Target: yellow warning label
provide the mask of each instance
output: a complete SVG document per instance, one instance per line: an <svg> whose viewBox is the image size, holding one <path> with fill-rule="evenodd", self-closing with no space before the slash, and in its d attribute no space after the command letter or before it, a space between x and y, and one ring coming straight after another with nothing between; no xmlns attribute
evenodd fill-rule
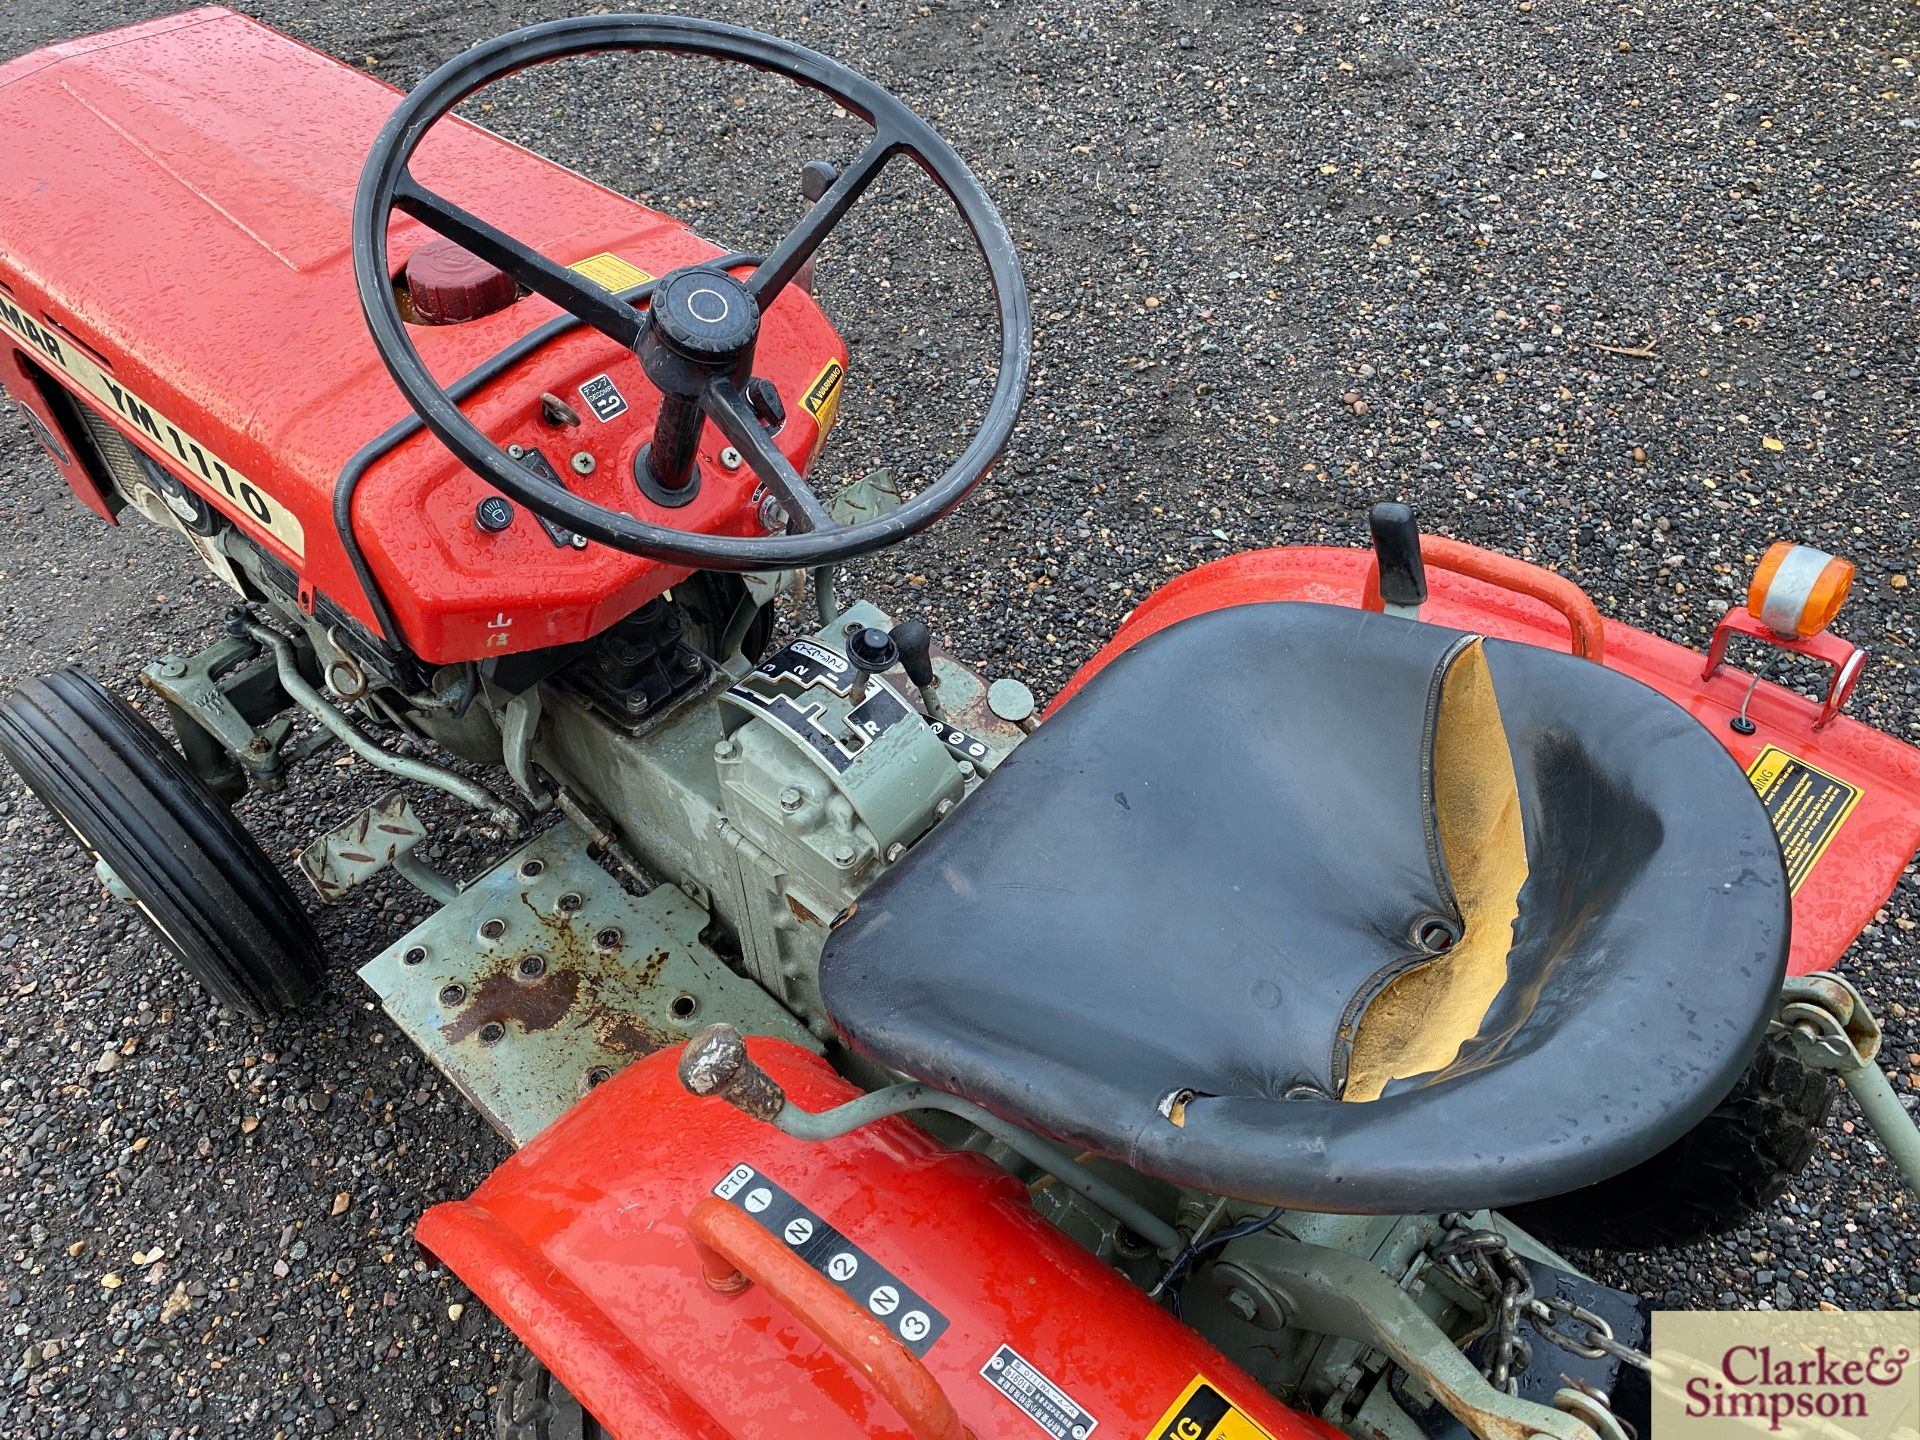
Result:
<svg viewBox="0 0 1920 1440"><path fill-rule="evenodd" d="M837 412L843 386L845 367L837 360L829 360L810 384L803 399L804 408L817 422L818 434L813 448L816 455L837 418Z"/></svg>
<svg viewBox="0 0 1920 1440"><path fill-rule="evenodd" d="M1796 892L1856 806L1864 792L1771 744L1761 751L1746 772L1769 815L1779 839L1791 887Z"/></svg>
<svg viewBox="0 0 1920 1440"><path fill-rule="evenodd" d="M607 290L615 293L649 282L657 277L610 252L603 252L574 263L570 268Z"/></svg>
<svg viewBox="0 0 1920 1440"><path fill-rule="evenodd" d="M173 466L245 524L268 532L296 557L304 557L304 531L299 519L266 491L152 405L140 398L105 370L68 337L33 318L4 296L0 296L0 331L21 341L40 359L51 365L159 451Z"/></svg>
<svg viewBox="0 0 1920 1440"><path fill-rule="evenodd" d="M1234 1406L1202 1375L1197 1375L1144 1440L1272 1440L1270 1433Z"/></svg>

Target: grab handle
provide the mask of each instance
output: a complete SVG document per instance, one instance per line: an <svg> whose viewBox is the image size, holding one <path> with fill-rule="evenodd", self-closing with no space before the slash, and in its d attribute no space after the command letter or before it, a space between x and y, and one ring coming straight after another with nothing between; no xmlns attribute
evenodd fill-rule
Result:
<svg viewBox="0 0 1920 1440"><path fill-rule="evenodd" d="M915 1440L972 1440L944 1390L923 1363L882 1322L805 1261L800 1254L728 1202L711 1195L695 1206L687 1222L708 1286L719 1294L736 1294L757 1283L851 1367L860 1372L903 1419Z"/></svg>
<svg viewBox="0 0 1920 1440"><path fill-rule="evenodd" d="M1419 550L1425 567L1456 573L1539 601L1560 613L1569 624L1571 654L1599 663L1604 659L1604 624L1591 599L1572 581L1530 564L1445 537L1422 535ZM1379 563L1377 557L1369 564L1362 603L1364 609L1379 611L1384 608L1380 592Z"/></svg>

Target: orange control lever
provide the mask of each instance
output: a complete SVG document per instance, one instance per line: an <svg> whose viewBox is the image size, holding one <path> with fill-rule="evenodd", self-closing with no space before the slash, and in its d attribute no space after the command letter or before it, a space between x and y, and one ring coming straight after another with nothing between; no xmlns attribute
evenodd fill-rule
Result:
<svg viewBox="0 0 1920 1440"><path fill-rule="evenodd" d="M711 1195L695 1206L687 1221L708 1286L720 1294L736 1294L757 1283L834 1352L863 1375L903 1419L915 1440L972 1440L943 1389L924 1364L879 1321L790 1248L740 1210Z"/></svg>
<svg viewBox="0 0 1920 1440"><path fill-rule="evenodd" d="M1421 556L1426 567L1448 571L1532 598L1563 614L1570 626L1570 653L1598 663L1604 659L1604 628L1602 618L1590 598L1572 581L1528 563L1444 537L1423 535L1420 542ZM1369 566L1362 602L1363 609L1382 610L1377 559Z"/></svg>

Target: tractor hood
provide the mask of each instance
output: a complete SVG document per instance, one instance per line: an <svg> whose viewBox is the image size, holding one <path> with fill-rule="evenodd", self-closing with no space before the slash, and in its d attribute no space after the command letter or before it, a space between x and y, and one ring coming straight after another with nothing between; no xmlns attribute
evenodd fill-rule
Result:
<svg viewBox="0 0 1920 1440"><path fill-rule="evenodd" d="M46 372L195 484L314 591L374 624L334 528L332 488L353 454L410 413L375 351L360 314L351 259L350 219L362 161L398 99L388 85L233 12L210 7L51 47L0 66L0 357L31 361L13 375ZM544 599L542 625L515 630L513 648L584 638L671 583L652 562L607 552L557 554L545 535L510 535L484 554L473 550L473 496L491 493L423 436L371 471L354 502L364 545L418 654L442 661L497 637L479 622ZM680 224L465 122L438 125L412 163L419 180L541 251L615 288L721 253ZM566 445L599 444L609 504L631 504L632 485L616 490L611 473L645 442L655 405L630 354L587 331L567 337L469 404L502 446L518 436L497 417L538 415L537 395L612 370L630 405L616 424L592 415ZM408 327L424 361L445 384L560 312L530 295L470 323ZM757 370L795 398L845 351L810 296L770 309ZM727 529L746 498L716 490L688 528ZM396 268L432 234L397 216L389 240ZM803 466L824 427L807 423L780 437ZM513 407L489 400L510 387Z"/></svg>

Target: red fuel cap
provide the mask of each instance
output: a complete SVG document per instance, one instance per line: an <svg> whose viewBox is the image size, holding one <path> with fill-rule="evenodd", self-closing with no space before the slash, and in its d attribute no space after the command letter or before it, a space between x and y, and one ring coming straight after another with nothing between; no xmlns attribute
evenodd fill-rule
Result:
<svg viewBox="0 0 1920 1440"><path fill-rule="evenodd" d="M517 282L503 271L447 239L439 238L426 243L409 258L405 272L409 298L416 315L426 323L445 324L477 319L506 308L519 296Z"/></svg>

